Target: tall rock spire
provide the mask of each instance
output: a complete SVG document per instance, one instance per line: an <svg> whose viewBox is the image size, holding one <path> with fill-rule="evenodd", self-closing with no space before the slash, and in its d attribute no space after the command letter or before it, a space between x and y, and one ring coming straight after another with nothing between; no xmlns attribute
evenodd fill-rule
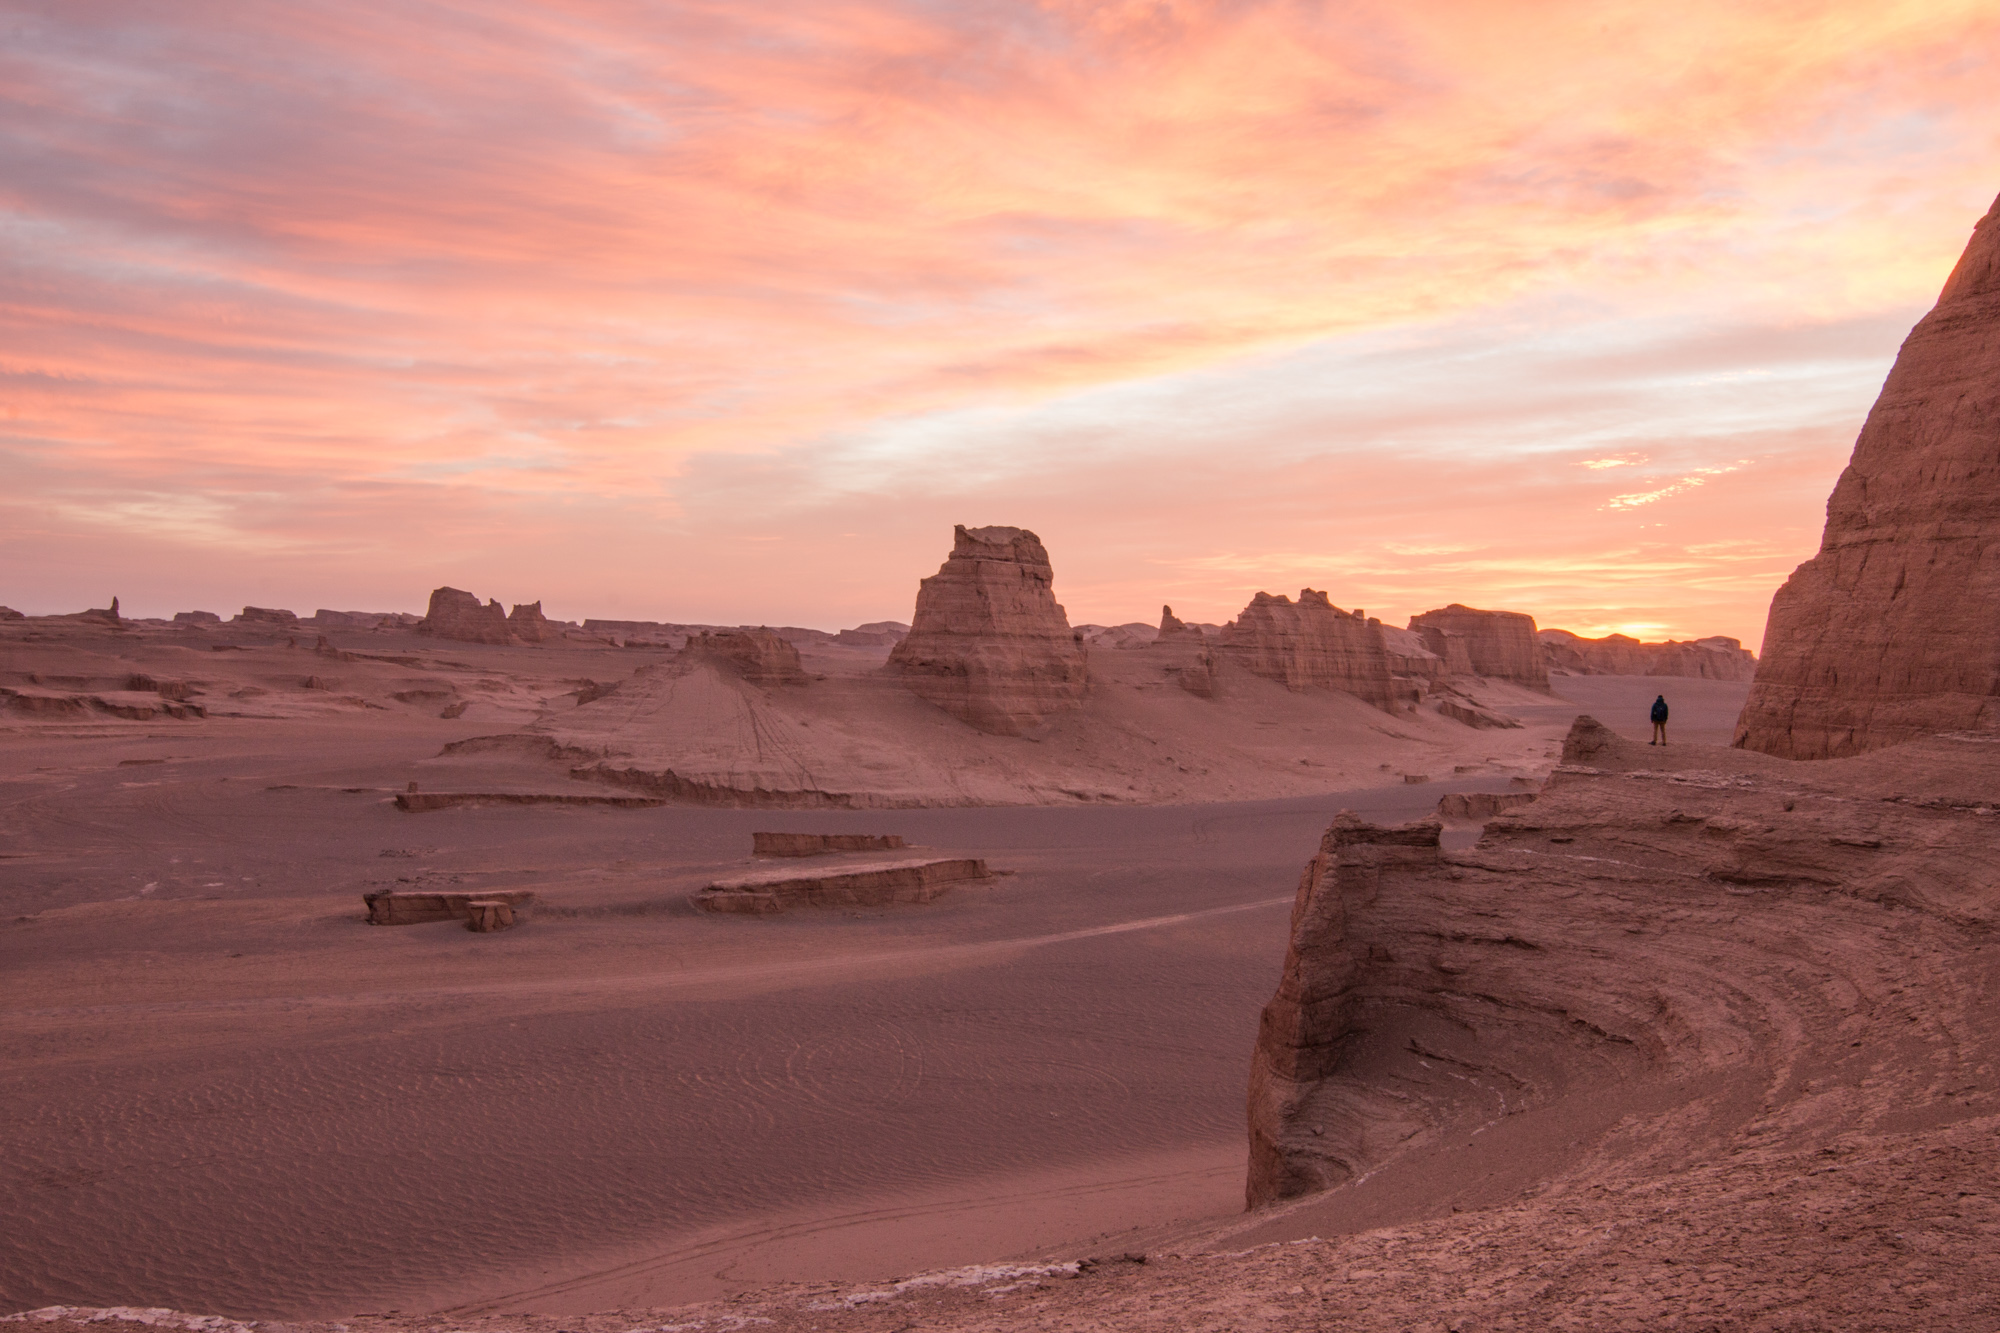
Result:
<svg viewBox="0 0 2000 1333"><path fill-rule="evenodd" d="M1820 553L1796 570L1773 598L1759 668L1736 731L1735 744L1787 758L1844 756L1937 731L2000 727L2000 199L1980 222L1935 306L1907 337L1832 495Z"/></svg>

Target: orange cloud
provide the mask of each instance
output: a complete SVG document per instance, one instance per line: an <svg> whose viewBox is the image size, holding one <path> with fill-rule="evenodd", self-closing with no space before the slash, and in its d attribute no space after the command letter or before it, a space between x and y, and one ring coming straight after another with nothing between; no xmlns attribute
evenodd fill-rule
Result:
<svg viewBox="0 0 2000 1333"><path fill-rule="evenodd" d="M1680 433L1644 450L1672 464L1592 503L1705 514L1697 544L1722 537L1722 468L1784 423L1819 432L1873 389L1820 376L1763 415L1662 408L1662 395L1745 402L1723 382L1647 371L1709 345L1711 377L1757 362L1761 331L1871 329L1868 356L1831 355L1841 375L1879 378L1883 328L1926 303L2000 178L2000 149L1986 120L2000 20L1987 3L1586 5L1219 3L816 3L761 8L706 2L180 4L139 14L104 0L73 0L24 20L0 56L0 439L12 604L75 601L112 549L164 568L158 598L208 597L254 560L310 586L381 590L507 555L528 534L580 615L608 595L676 613L651 560L707 570L706 618L773 618L786 571L736 550L778 475L808 544L902 491L883 477L949 474L913 501L933 529L970 493L1037 509L1086 484L1110 510L1145 496L1158 542L1070 535L1077 567L1284 556L1349 548L1267 538L1258 507L1270 487L1351 475L1360 449L1387 505L1398 487L1462 508L1448 527L1484 532L1571 522L1535 481L1538 450L1618 460L1664 410ZM1531 561L1509 585L1481 562L1412 566L1469 582L1437 596L1550 595L1604 617L1621 562L1551 547L1570 583ZM1367 366L1400 385L1438 339L1473 338L1536 389L1491 400L1418 375L1417 404L1375 391ZM935 553L916 535L843 558L861 575L808 589L819 605L887 615ZM1198 388L1210 440L1246 481L1220 487L1158 443ZM1744 607L1768 597L1771 568L1810 552L1809 534L1762 563L1710 554L1672 578L1723 578ZM1563 331L1638 326L1669 321L1597 358L1546 350ZM1080 603L1097 619L1156 599L1114 579ZM975 417L1012 433L976 457L949 443ZM1131 387L1130 412L1073 424L1076 404ZM1489 487L1440 493L1434 478L1469 459ZM607 544L638 561L615 589L593 567ZM1324 367L1352 376L1349 407L1328 417Z"/></svg>

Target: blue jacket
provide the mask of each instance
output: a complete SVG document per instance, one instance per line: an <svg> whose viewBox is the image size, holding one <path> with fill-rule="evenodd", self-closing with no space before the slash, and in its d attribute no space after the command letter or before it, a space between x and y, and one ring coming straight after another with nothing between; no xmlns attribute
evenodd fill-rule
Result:
<svg viewBox="0 0 2000 1333"><path fill-rule="evenodd" d="M1663 696L1657 697L1651 709L1651 721L1656 724L1663 724L1668 721L1669 710Z"/></svg>

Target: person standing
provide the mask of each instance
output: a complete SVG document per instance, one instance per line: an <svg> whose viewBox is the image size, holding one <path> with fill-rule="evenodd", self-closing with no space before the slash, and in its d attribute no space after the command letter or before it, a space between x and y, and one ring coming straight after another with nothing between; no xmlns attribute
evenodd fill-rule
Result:
<svg viewBox="0 0 2000 1333"><path fill-rule="evenodd" d="M1666 725L1669 715L1669 709L1663 695L1657 696L1651 708L1651 720L1653 725L1654 739L1649 744L1666 745Z"/></svg>

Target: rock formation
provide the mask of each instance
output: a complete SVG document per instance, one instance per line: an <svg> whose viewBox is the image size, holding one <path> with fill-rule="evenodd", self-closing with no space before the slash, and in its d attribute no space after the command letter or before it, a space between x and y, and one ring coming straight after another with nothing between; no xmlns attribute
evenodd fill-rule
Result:
<svg viewBox="0 0 2000 1333"><path fill-rule="evenodd" d="M1443 852L1436 820L1381 828L1344 813L1332 823L1298 887L1282 981L1262 1016L1249 1089L1251 1205L1336 1186L1400 1161L1444 1171L1473 1134L1550 1135L1573 1146L1536 1169L1559 1177L1600 1153L1623 1152L1638 1173L1704 1160L1732 1170L1770 1149L1818 1150L1875 1126L1942 1125L1986 1111L2000 1035L1983 1016L1991 967L1979 948L2000 921L2000 824L1985 801L2000 784L2000 754L1977 738L1933 738L1862 757L1804 765L1719 747L1679 746L1665 756L1581 717L1571 729L1560 766L1533 802L1496 815L1471 851ZM1656 1151L1644 1125L1589 1149L1574 1145L1575 1118L1614 1094L1666 1132L1672 1146Z"/></svg>
<svg viewBox="0 0 2000 1333"><path fill-rule="evenodd" d="M880 851L901 849L907 845L901 835L832 834L788 832L753 832L753 855L779 857L809 857L842 852Z"/></svg>
<svg viewBox="0 0 2000 1333"><path fill-rule="evenodd" d="M1086 687L1086 656L1053 595L1050 558L1034 532L1001 526L971 529L955 527L954 549L937 574L921 580L911 632L890 652L890 665L914 693L979 730L1002 735L1019 735L1055 713L1079 707Z"/></svg>
<svg viewBox="0 0 2000 1333"><path fill-rule="evenodd" d="M473 890L465 891L382 890L363 894L369 925L401 925L450 920L468 921L472 929L481 929L479 925L470 921L474 914L474 903L504 903L509 907L508 926L534 902L535 896L531 890Z"/></svg>
<svg viewBox="0 0 2000 1333"><path fill-rule="evenodd" d="M388 613L376 613L334 610L319 608L310 619L316 629L373 630L389 618Z"/></svg>
<svg viewBox="0 0 2000 1333"><path fill-rule="evenodd" d="M233 618L231 623L249 628L267 629L276 631L295 632L300 628L298 615L288 609L245 606L240 614Z"/></svg>
<svg viewBox="0 0 2000 1333"><path fill-rule="evenodd" d="M1735 744L1774 755L1810 759L1848 755L1933 732L2000 727L2000 199L1980 222L1934 307L1908 335L1830 498L1820 552L1797 569L1773 598L1755 682L1738 725Z"/></svg>
<svg viewBox="0 0 2000 1333"><path fill-rule="evenodd" d="M1711 636L1695 640L1648 643L1618 633L1592 640L1560 629L1541 629L1537 634L1548 668L1578 675L1631 675L1743 681L1752 680L1758 660L1733 637Z"/></svg>
<svg viewBox="0 0 2000 1333"><path fill-rule="evenodd" d="M440 587L431 594L427 616L415 627L418 633L460 641L493 644L508 644L511 639L506 611L497 600L482 605L474 594L449 587Z"/></svg>
<svg viewBox="0 0 2000 1333"><path fill-rule="evenodd" d="M1191 628L1174 614L1170 605L1163 605L1160 623L1156 633L1156 641L1165 639L1190 635L1199 636L1200 631Z"/></svg>
<svg viewBox="0 0 2000 1333"><path fill-rule="evenodd" d="M804 873L794 870L766 871L712 883L694 897L695 905L709 912L770 915L799 906L822 907L882 906L894 903L927 903L942 895L952 884L987 878L989 873L983 859L945 859L848 864Z"/></svg>
<svg viewBox="0 0 2000 1333"><path fill-rule="evenodd" d="M728 630L702 633L689 638L683 651L689 655L710 657L726 663L747 682L763 686L794 685L805 683L806 677L797 648L768 629L759 628L748 630Z"/></svg>
<svg viewBox="0 0 2000 1333"><path fill-rule="evenodd" d="M541 643L553 636L553 629L543 614L540 601L529 604L516 604L507 619L508 632L518 641L525 643Z"/></svg>
<svg viewBox="0 0 2000 1333"><path fill-rule="evenodd" d="M1224 659L1256 675L1284 683L1289 689L1324 688L1344 691L1388 710L1398 698L1379 621L1366 620L1359 611L1347 612L1332 605L1326 592L1302 589L1298 602L1259 591L1240 615L1222 628L1219 653Z"/></svg>
<svg viewBox="0 0 2000 1333"><path fill-rule="evenodd" d="M221 624L221 618L218 614L206 611L195 610L175 613L173 619L176 624L189 625L212 624Z"/></svg>
<svg viewBox="0 0 2000 1333"><path fill-rule="evenodd" d="M1392 675L1404 678L1422 690L1426 690L1454 672L1447 671L1445 659L1427 648L1423 637L1414 631L1383 625L1381 632ZM1460 658L1465 664L1465 670L1456 674L1471 674L1469 659L1464 658L1460 640Z"/></svg>
<svg viewBox="0 0 2000 1333"><path fill-rule="evenodd" d="M0 621L25 619L25 614L9 607L0 606Z"/></svg>
<svg viewBox="0 0 2000 1333"><path fill-rule="evenodd" d="M833 642L846 646L863 647L891 647L909 635L910 627L900 622L885 621L868 623L849 629L843 629L833 636Z"/></svg>
<svg viewBox="0 0 2000 1333"><path fill-rule="evenodd" d="M1482 610L1455 604L1411 618L1409 629L1423 636L1428 649L1446 661L1449 672L1460 673L1460 662L1469 663L1471 674L1509 681L1543 691L1549 691L1548 677L1533 618L1525 613Z"/></svg>

